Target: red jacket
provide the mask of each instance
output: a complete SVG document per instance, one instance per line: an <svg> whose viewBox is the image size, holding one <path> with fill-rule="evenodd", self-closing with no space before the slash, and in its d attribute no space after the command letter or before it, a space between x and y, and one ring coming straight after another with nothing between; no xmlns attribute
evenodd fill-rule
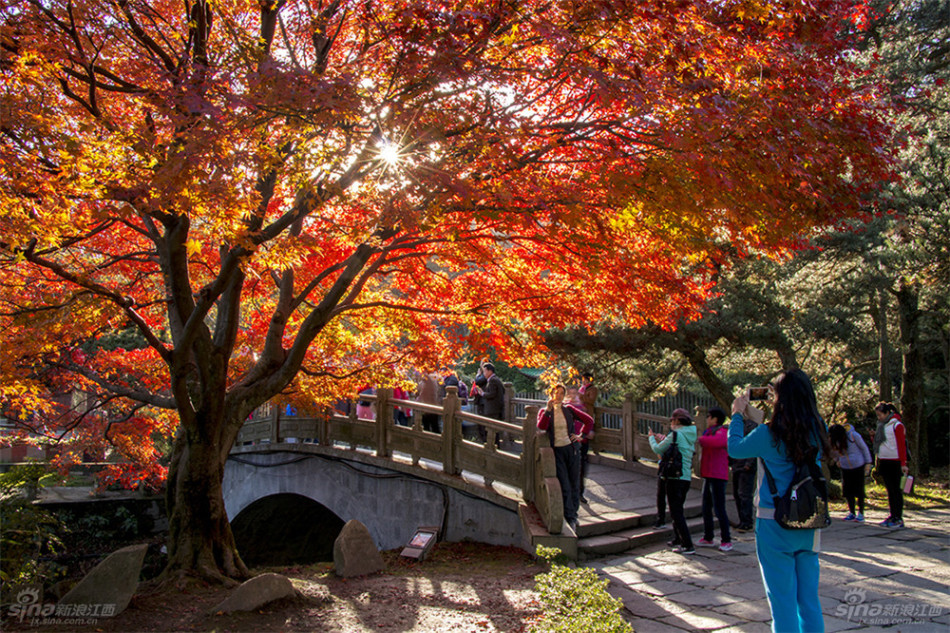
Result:
<svg viewBox="0 0 950 633"><path fill-rule="evenodd" d="M565 419L570 424L573 420L573 434L578 435L584 435L592 431L594 419L580 408L569 404L561 404ZM538 414L537 427L541 430L546 430L553 448L554 445L554 433L551 424L554 417L552 412L548 412L546 408L540 410Z"/></svg>
<svg viewBox="0 0 950 633"><path fill-rule="evenodd" d="M728 429L724 424L708 427L698 441L702 449L700 471L702 477L725 480L729 479L729 470L727 446L728 436Z"/></svg>

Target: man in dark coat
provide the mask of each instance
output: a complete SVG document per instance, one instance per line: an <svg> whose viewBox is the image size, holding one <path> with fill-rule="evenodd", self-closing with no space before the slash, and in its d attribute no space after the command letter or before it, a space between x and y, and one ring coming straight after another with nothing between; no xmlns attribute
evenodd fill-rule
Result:
<svg viewBox="0 0 950 633"><path fill-rule="evenodd" d="M505 415L504 402L505 390L500 378L496 375L492 364L488 363L483 366L484 374L487 380L485 387L483 389L483 396L484 416L499 420L505 420Z"/></svg>

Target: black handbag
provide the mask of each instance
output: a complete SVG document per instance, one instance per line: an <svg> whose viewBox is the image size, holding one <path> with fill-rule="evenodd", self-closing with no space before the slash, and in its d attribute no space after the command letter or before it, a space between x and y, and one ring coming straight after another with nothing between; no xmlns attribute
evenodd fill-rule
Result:
<svg viewBox="0 0 950 633"><path fill-rule="evenodd" d="M658 473L661 478L668 479L676 479L682 477L682 455L678 447L676 431L673 431L669 448L662 454L659 464Z"/></svg>
<svg viewBox="0 0 950 633"><path fill-rule="evenodd" d="M767 482L772 495L775 508L774 517L781 527L788 529L821 529L829 526L831 522L828 507L827 483L818 465L809 460L797 466L790 485L783 495L778 495L774 478L763 461Z"/></svg>

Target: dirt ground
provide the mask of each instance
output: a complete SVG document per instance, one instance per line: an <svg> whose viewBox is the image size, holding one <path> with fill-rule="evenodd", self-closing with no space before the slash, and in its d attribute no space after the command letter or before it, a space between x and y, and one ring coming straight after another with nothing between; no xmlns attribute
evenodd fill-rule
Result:
<svg viewBox="0 0 950 633"><path fill-rule="evenodd" d="M334 575L330 562L300 567L254 569L254 573L273 572L288 576L301 596L272 603L252 613L216 614L211 611L232 589L195 583L184 589L160 588L144 583L124 613L79 627L75 624L39 625L28 622L4 621L4 631L25 631L125 633L189 631L240 632L315 631L341 632L378 631L460 632L521 631L540 614L534 590L534 575L545 569L523 550L471 543L441 543L422 564L399 557L398 552L384 552L387 570L379 574L347 580Z"/></svg>

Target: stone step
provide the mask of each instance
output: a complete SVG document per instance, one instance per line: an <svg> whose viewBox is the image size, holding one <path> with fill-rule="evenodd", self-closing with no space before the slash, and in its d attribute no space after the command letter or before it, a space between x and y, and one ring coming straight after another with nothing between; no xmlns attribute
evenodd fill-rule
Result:
<svg viewBox="0 0 950 633"><path fill-rule="evenodd" d="M641 527L652 527L658 515L654 512L617 512L602 516L579 516L579 523L578 536L582 538L609 534ZM687 518L701 515L701 503L696 501L685 505L684 511ZM671 519L667 511L667 522Z"/></svg>
<svg viewBox="0 0 950 633"><path fill-rule="evenodd" d="M672 537L672 527L668 524L659 530L652 527L656 515L650 520L648 525L622 530L615 532L579 538L577 542L578 560L582 561L601 556L621 553L629 550L663 541L669 541ZM688 528L692 534L703 532L703 518L694 516L687 521Z"/></svg>

